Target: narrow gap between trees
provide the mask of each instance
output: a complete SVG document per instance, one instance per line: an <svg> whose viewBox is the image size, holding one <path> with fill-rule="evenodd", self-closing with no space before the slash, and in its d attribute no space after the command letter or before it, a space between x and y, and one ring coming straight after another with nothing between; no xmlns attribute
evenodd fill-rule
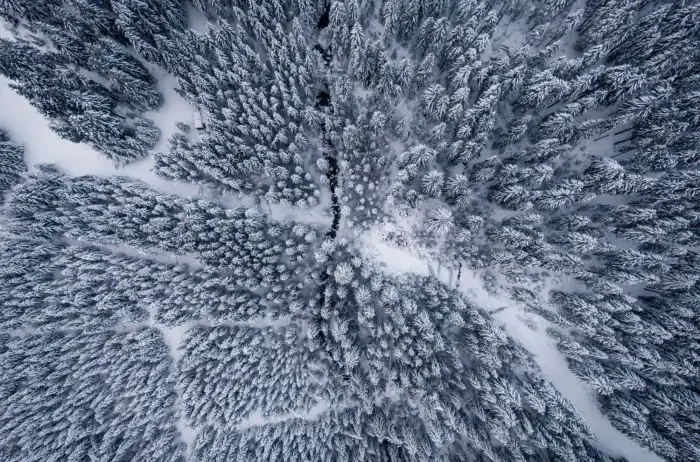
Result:
<svg viewBox="0 0 700 462"><path fill-rule="evenodd" d="M338 161L335 155L335 149L331 140L327 137L326 120L324 117L321 128L323 136L323 155L329 166L327 174L329 179L329 187L332 198L332 203L331 207L333 215L332 225L325 235L332 240L336 238L340 220L340 209L337 192L338 178ZM320 90L317 94L316 108L333 114L333 109L331 103L331 97L327 83L324 83L324 89ZM319 288L320 293L319 302L319 307L323 307L326 301L325 292L328 285L329 274L324 270L321 275L321 284ZM330 47L326 48L317 43L314 47L322 56L327 67L332 59L332 51ZM329 25L329 18L330 4L327 4L321 17L317 25L319 31L325 28ZM325 335L321 330L319 334L321 345L325 344Z"/></svg>

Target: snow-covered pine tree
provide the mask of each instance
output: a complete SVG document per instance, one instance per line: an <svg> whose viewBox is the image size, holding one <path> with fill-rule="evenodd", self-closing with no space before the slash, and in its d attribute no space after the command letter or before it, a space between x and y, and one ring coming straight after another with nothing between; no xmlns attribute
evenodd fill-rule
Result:
<svg viewBox="0 0 700 462"><path fill-rule="evenodd" d="M20 181L21 176L26 170L26 166L23 158L24 150L22 146L12 142L6 131L0 129L0 195L4 195L12 186Z"/></svg>

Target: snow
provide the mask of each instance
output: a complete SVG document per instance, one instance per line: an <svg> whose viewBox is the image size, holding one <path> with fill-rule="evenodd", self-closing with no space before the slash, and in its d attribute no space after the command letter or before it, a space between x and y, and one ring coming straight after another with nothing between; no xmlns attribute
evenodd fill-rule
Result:
<svg viewBox="0 0 700 462"><path fill-rule="evenodd" d="M486 62L492 58L498 58L502 57L507 53L514 53L526 45L526 37L524 33L527 29L522 19L511 23L505 16L494 32L490 43L481 55L481 61Z"/></svg>
<svg viewBox="0 0 700 462"><path fill-rule="evenodd" d="M198 432L187 424L184 418L179 417L175 424L176 428L179 433L181 438L185 444L187 449L187 453L190 454L195 442Z"/></svg>
<svg viewBox="0 0 700 462"><path fill-rule="evenodd" d="M149 63L148 68L150 72L157 80L157 90L164 96L164 101L163 106L156 111L145 112L144 116L154 122L157 127L161 130L162 134L160 141L153 149L154 152L163 152L168 150L168 139L175 133L180 131L176 126L176 122L182 122L191 126L194 122L193 118L193 114L196 110L174 90L178 85L176 78L160 67Z"/></svg>
<svg viewBox="0 0 700 462"><path fill-rule="evenodd" d="M9 28L5 20L0 19L0 39L14 39L12 32L10 32Z"/></svg>
<svg viewBox="0 0 700 462"><path fill-rule="evenodd" d="M360 236L360 249L369 260L382 266L385 271L398 276L409 274L435 277L445 284L462 292L476 306L491 313L513 339L533 354L542 373L579 413L590 428L602 449L613 455L621 455L634 462L662 462L661 458L645 449L613 427L597 406L592 392L568 367L565 357L558 351L554 342L546 333L548 322L536 315L527 313L521 305L505 294L495 295L486 290L481 275L465 267L461 268L460 279L456 280L455 270L442 267L430 250L421 247L406 229L410 222L402 224L386 223L374 227ZM387 233L401 233L402 247L386 240ZM527 325L534 320L535 330Z"/></svg>
<svg viewBox="0 0 700 462"><path fill-rule="evenodd" d="M80 69L75 69L79 74L101 85L106 88L111 88L112 86L108 79L102 76L96 72L83 68L78 68Z"/></svg>
<svg viewBox="0 0 700 462"><path fill-rule="evenodd" d="M56 165L69 176L93 175L98 176L125 176L142 182L161 193L174 195L185 198L198 197L215 201L226 207L251 207L261 202L256 197L229 193L222 194L209 191L195 184L169 180L159 177L152 171L154 160L152 155L118 168L105 156L87 144L72 142L61 138L49 128L49 121L34 108L29 102L9 87L10 80L0 74L0 98L3 103L0 107L0 127L8 131L11 139L24 145L26 163L30 172L36 171L36 164L48 163ZM157 81L157 88L164 98L163 106L157 110L144 113L161 131L161 138L151 152L163 152L168 150L168 139L179 130L175 124L180 121L192 126L195 109L176 92L177 79L161 67L144 61L136 56L148 69ZM306 223L327 228L331 225L332 217L326 211L330 203L330 195L321 198L321 203L305 211L276 204L265 204L262 208L272 219ZM190 27L205 32L209 23L201 11L188 3ZM13 34L0 22L0 37L14 39ZM90 77L99 81L99 75L90 73Z"/></svg>
<svg viewBox="0 0 700 462"><path fill-rule="evenodd" d="M602 135L584 140L579 143L579 150L589 155L593 155L603 157L612 157L616 154L615 149L614 142L618 140L621 136L615 136L614 132L621 130L625 127L616 127ZM593 111L589 111L588 110L587 115Z"/></svg>
<svg viewBox="0 0 700 462"><path fill-rule="evenodd" d="M429 265L427 261L419 257L409 249L393 245L384 239L387 229L381 230L375 227L363 234L362 239L366 245L360 246L373 261L379 261L387 272L397 275L409 273L425 276L429 276L434 272Z"/></svg>
<svg viewBox="0 0 700 462"><path fill-rule="evenodd" d="M271 203L262 198L242 193L227 191L220 192L204 188L200 188L199 195L201 198L217 202L224 207L229 209L241 207L249 208L258 207L272 220L280 222L287 222L304 223L325 228L331 227L332 219L331 215L326 211L330 206L330 194L322 194L320 203L315 206L306 209L292 208L276 203Z"/></svg>
<svg viewBox="0 0 700 462"><path fill-rule="evenodd" d="M109 176L113 175L126 176L143 182L161 192L186 197L196 197L199 193L199 189L196 185L171 181L159 177L151 170L154 159L150 156L126 166L118 168L106 157L85 143L75 143L61 138L49 128L48 120L42 115L23 97L14 92L9 86L11 81L0 75L0 97L3 103L0 113L0 128L7 130L14 141L22 143L25 149L25 161L30 171L36 171L36 164L47 163L56 164L67 174L71 176L93 175L98 176ZM165 115L159 120L174 120L172 115Z"/></svg>
<svg viewBox="0 0 700 462"><path fill-rule="evenodd" d="M404 152L408 150L408 148L407 144L399 140L395 139L391 139L388 141L388 145L391 151L392 152L393 152L395 156L398 156Z"/></svg>
<svg viewBox="0 0 700 462"><path fill-rule="evenodd" d="M167 347L172 361L170 369L171 374L177 374L177 364L182 356L182 352L179 347L181 345L186 332L192 327L193 323L188 323L175 326L168 326L155 322L155 307L151 306L149 310L148 326L156 329L160 332ZM190 453L197 435L197 431L188 424L184 416L182 400L182 394L178 383L175 383L175 390L176 394L174 406L173 406L176 418L175 426L187 448L187 453Z"/></svg>
<svg viewBox="0 0 700 462"><path fill-rule="evenodd" d="M185 5L188 17L188 26L189 28L198 32L206 34L210 25L212 25L208 20L204 13L189 2L186 2Z"/></svg>
<svg viewBox="0 0 700 462"><path fill-rule="evenodd" d="M275 204L267 203L262 209L267 211L270 218L277 221L288 222L292 221L300 223L306 223L312 225L317 225L326 228L330 227L332 223L332 216L326 212L329 205L330 200L326 200L313 207L303 210L290 208L280 204Z"/></svg>
<svg viewBox="0 0 700 462"><path fill-rule="evenodd" d="M180 265L184 264L188 265L190 269L196 269L201 268L201 264L195 255L191 254L177 255L178 254L164 252L160 253L147 253L129 246L121 244L97 244L92 242L88 242L77 239L62 237L59 241L71 246L85 246L94 247L109 252L143 260L147 260L159 263L173 265Z"/></svg>
<svg viewBox="0 0 700 462"><path fill-rule="evenodd" d="M177 365L182 356L182 352L179 348L186 332L191 328L191 324L183 324L176 326L167 326L151 321L151 325L161 333L164 341L168 347L173 364L172 369L172 373L176 373ZM187 448L187 452L190 453L197 435L197 431L189 425L183 414L182 393L177 382L175 386L176 396L174 406L177 419L175 425L181 437Z"/></svg>
<svg viewBox="0 0 700 462"><path fill-rule="evenodd" d="M150 325L158 330L162 334L164 341L168 347L172 359L175 364L181 359L182 353L179 347L183 339L186 332L191 328L193 324L187 323L174 326L168 326L155 322L151 318L149 322ZM155 312L151 312L151 316L154 316Z"/></svg>
<svg viewBox="0 0 700 462"><path fill-rule="evenodd" d="M20 38L28 41L34 43L37 48L45 50L48 48L48 44L43 47L36 45L36 37L33 32L29 31L24 24L20 24L16 27L10 24L3 19L0 18L0 38L14 40L19 37Z"/></svg>
<svg viewBox="0 0 700 462"><path fill-rule="evenodd" d="M356 84L353 90L353 96L357 99L361 101L367 100L368 99L374 94L373 90Z"/></svg>
<svg viewBox="0 0 700 462"><path fill-rule="evenodd" d="M268 416L264 416L260 411L254 411L242 420L237 427L239 430L246 429L257 426L278 424L279 423L296 418L304 420L316 420L325 413L330 410L330 404L326 401L320 401L306 411L293 411L289 413ZM333 412L339 412L349 406L337 406L333 408Z"/></svg>

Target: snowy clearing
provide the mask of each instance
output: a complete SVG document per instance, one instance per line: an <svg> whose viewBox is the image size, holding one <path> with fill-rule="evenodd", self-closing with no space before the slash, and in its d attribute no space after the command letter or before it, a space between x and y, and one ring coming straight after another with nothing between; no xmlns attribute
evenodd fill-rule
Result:
<svg viewBox="0 0 700 462"><path fill-rule="evenodd" d="M241 421L237 427L239 429L246 429L257 426L276 424L282 422L292 419L298 418L304 420L316 420L330 409L330 404L325 401L320 401L309 409L301 412L293 412L286 414L274 415L265 417L261 412L253 412ZM345 408L343 407L339 408L335 407L334 412Z"/></svg>
<svg viewBox="0 0 700 462"><path fill-rule="evenodd" d="M182 353L179 347L183 340L185 333L192 327L193 323L182 324L177 326L166 326L154 321L155 309L153 306L149 311L149 316L147 325L158 330L162 336L163 340L168 348L171 359L170 373L174 375L177 375L177 365L182 356ZM176 398L173 407L176 419L175 426L187 448L187 453L190 453L197 435L197 431L188 424L184 416L182 398L182 394L179 386L176 382L175 387Z"/></svg>
<svg viewBox="0 0 700 462"><path fill-rule="evenodd" d="M167 151L169 138L175 133L179 131L176 126L176 122L182 122L191 126L193 123L193 115L196 110L175 91L177 84L177 79L162 68L150 64L148 67L151 73L157 80L157 89L162 94L164 99L163 106L157 111L151 111L144 113L144 117L151 119L161 131L161 137L159 143L153 148L152 152L160 152Z"/></svg>
<svg viewBox="0 0 700 462"><path fill-rule="evenodd" d="M543 374L552 384L574 407L581 415L595 436L601 448L610 454L624 456L630 461L649 462L662 462L663 459L643 448L612 426L609 420L603 415L593 399L593 394L583 382L569 369L565 358L557 349L551 338L546 334L547 322L538 316L534 315L537 320L537 330L531 329L516 316L518 311L517 306L512 306L507 310L494 314L494 318L500 322L508 334L534 355L535 360Z"/></svg>
<svg viewBox="0 0 700 462"><path fill-rule="evenodd" d="M188 27L191 29L201 33L207 33L209 26L215 26L207 18L205 14L191 3L186 1L185 5L187 13L188 19Z"/></svg>
<svg viewBox="0 0 700 462"><path fill-rule="evenodd" d="M12 139L24 145L25 151L25 161L30 171L36 171L35 165L45 163L56 164L67 174L73 176L91 175L102 176L116 175L129 177L143 182L161 192L186 197L196 197L200 189L195 185L170 181L160 178L151 171L153 160L151 156L118 169L109 159L86 144L71 142L60 137L50 129L48 121L23 97L14 92L9 86L11 81L0 75L0 97L3 102L3 108L0 112L0 126L8 131ZM173 120L170 116L161 118L161 120Z"/></svg>

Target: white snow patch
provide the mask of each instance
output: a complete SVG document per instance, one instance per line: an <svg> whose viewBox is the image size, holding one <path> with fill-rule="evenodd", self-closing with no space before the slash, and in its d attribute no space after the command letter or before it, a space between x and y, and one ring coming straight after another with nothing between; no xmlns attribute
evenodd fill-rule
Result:
<svg viewBox="0 0 700 462"><path fill-rule="evenodd" d="M499 58L506 54L506 51L511 54L526 46L527 38L523 31L527 31L528 28L522 19L512 22L504 16L500 25L496 28L489 46L487 46L481 57L481 61L485 62L493 58Z"/></svg>
<svg viewBox="0 0 700 462"><path fill-rule="evenodd" d="M359 85L355 85L353 92L354 97L360 101L364 101L368 99L374 94L373 90Z"/></svg>
<svg viewBox="0 0 700 462"><path fill-rule="evenodd" d="M21 337L23 338L30 335L35 335L41 333L41 330L33 327L27 326L22 326L8 331L8 334L13 337Z"/></svg>
<svg viewBox="0 0 700 462"><path fill-rule="evenodd" d="M406 143L401 141L397 139L392 139L388 141L389 150L390 149L396 157L408 150L408 147Z"/></svg>
<svg viewBox="0 0 700 462"><path fill-rule="evenodd" d="M415 113L414 109L410 106L408 101L404 99L400 99L394 108L394 112L395 116L399 119L405 119L405 125L410 126L412 122L415 118Z"/></svg>
<svg viewBox="0 0 700 462"><path fill-rule="evenodd" d="M202 265L194 254L186 254L180 255L173 253L166 252L156 253L148 253L133 247L122 244L100 244L67 237L63 237L58 240L72 246L86 246L95 247L111 253L119 254L130 257L145 260L171 265L179 265L186 264L192 269L197 269L202 267Z"/></svg>
<svg viewBox="0 0 700 462"><path fill-rule="evenodd" d="M130 177L144 182L158 191L183 197L196 197L200 192L200 188L193 184L170 181L159 177L151 171L154 161L150 156L120 168L116 167L107 157L85 143L76 143L63 139L50 129L48 120L33 107L26 98L22 97L8 86L13 82L0 74L0 97L3 103L0 107L0 127L9 131L12 139L23 144L25 149L25 161L30 172L35 170L35 165L42 163L56 164L67 174L73 176L91 175L102 176L118 175ZM175 78L160 67L145 63L152 74L156 77L158 90L164 95L164 106L158 111L145 112L144 116L150 118L162 132L161 139L154 149L156 152L167 148L167 140L177 129L174 124L179 121L191 123L193 108L173 90L178 83ZM0 37L16 39L4 22L0 22Z"/></svg>
<svg viewBox="0 0 700 462"><path fill-rule="evenodd" d="M200 188L199 194L200 198L220 203L223 207L231 209L240 207L249 208L257 207L271 219L280 222L287 222L305 223L319 226L326 228L330 226L332 222L332 216L326 211L330 205L330 194L326 199L322 194L322 199L320 203L313 207L304 209L289 207L276 203L271 203L260 197L247 194L229 191L220 192L205 188Z"/></svg>
<svg viewBox="0 0 700 462"><path fill-rule="evenodd" d="M425 276L430 276L433 272L425 259L421 258L409 248L404 248L390 243L385 240L387 229L383 230L375 227L362 235L361 239L366 244L360 247L371 260L380 262L387 272L398 275L406 273L410 273Z"/></svg>
<svg viewBox="0 0 700 462"><path fill-rule="evenodd" d="M53 47L46 38L37 36L35 32L33 32L26 28L25 23L21 21L16 27L14 24L10 24L5 20L0 18L0 38L3 38L11 40L22 39L32 43L37 48L43 51L47 51ZM39 46L39 39L43 42L47 42L44 46Z"/></svg>
<svg viewBox="0 0 700 462"><path fill-rule="evenodd" d="M285 421L297 418L304 420L316 420L322 415L331 409L330 404L326 401L320 401L307 410L297 412L293 411L289 413L269 416L265 416L259 411L254 411L241 421L237 427L239 430L248 429L256 426L271 425L278 424ZM337 406L332 409L335 412L339 412L349 406Z"/></svg>
<svg viewBox="0 0 700 462"><path fill-rule="evenodd" d="M117 175L130 177L144 182L160 192L186 197L193 197L199 195L199 188L194 184L173 182L159 177L151 171L153 160L150 156L122 167L117 167L106 157L85 143L76 143L63 139L50 129L48 120L42 115L23 97L9 87L11 81L0 75L0 97L3 102L0 112L0 127L8 130L12 139L23 144L25 151L25 161L30 172L36 170L35 165L43 163L55 164L70 176L81 176L85 175L106 176Z"/></svg>
<svg viewBox="0 0 700 462"><path fill-rule="evenodd" d="M365 32L372 37L379 39L383 35L385 30L385 26L375 17L369 21L369 25Z"/></svg>
<svg viewBox="0 0 700 462"><path fill-rule="evenodd" d="M168 326L155 322L152 319L149 324L160 331L167 346L174 363L176 363L182 358L182 353L179 347L185 334L196 323L186 323L173 326Z"/></svg>
<svg viewBox="0 0 700 462"><path fill-rule="evenodd" d="M160 67L149 63L148 68L150 72L157 80L157 90L163 95L164 101L163 106L156 111L149 111L144 113L144 117L152 120L162 133L160 141L153 149L154 152L163 152L168 150L168 140L174 133L179 132L176 126L176 122L182 122L192 127L194 122L193 115L196 110L174 90L178 85L177 78Z"/></svg>
<svg viewBox="0 0 700 462"><path fill-rule="evenodd" d="M613 134L623 129L620 127L615 127L615 128L599 136L581 141L576 148L581 152L580 157L590 156L609 157L613 157L617 154L614 143L620 139L624 139L629 136L630 132L627 132L617 137ZM590 111L585 114L588 116L591 111Z"/></svg>
<svg viewBox="0 0 700 462"><path fill-rule="evenodd" d="M83 76L95 82L108 89L112 86L109 80L96 72L83 68L75 68L74 66L74 70Z"/></svg>
<svg viewBox="0 0 700 462"><path fill-rule="evenodd" d="M332 222L332 216L326 212L329 204L322 202L313 207L305 209L297 209L288 207L281 204L274 204L264 201L265 205L261 208L266 211L269 217L276 221L304 223L315 225L319 225L326 228L331 226Z"/></svg>
<svg viewBox="0 0 700 462"><path fill-rule="evenodd" d="M213 24L209 22L205 14L191 3L186 1L185 6L187 12L188 20L188 28L204 34L208 33L208 29L210 25L213 26Z"/></svg>
<svg viewBox="0 0 700 462"><path fill-rule="evenodd" d="M198 431L188 425L184 418L181 416L179 416L175 424L177 430L180 434L181 439L185 444L187 449L187 453L191 455L191 448L193 448L198 432Z"/></svg>
<svg viewBox="0 0 700 462"><path fill-rule="evenodd" d="M385 224L380 228L372 228L361 236L361 240L367 245L360 246L367 257L372 261L380 263L384 270L392 274L399 275L409 273L424 276L433 276L450 287L461 291L480 308L489 311L494 311L513 304L513 300L505 300L492 294L485 289L481 275L468 268L464 267L460 269L446 267L431 256L431 252L417 244L411 239L407 239L403 247L387 241L386 234L398 230L390 224ZM461 275L457 281L457 273Z"/></svg>
<svg viewBox="0 0 700 462"><path fill-rule="evenodd" d="M7 23L4 19L0 19L0 38L13 40L11 39L15 39Z"/></svg>
<svg viewBox="0 0 700 462"><path fill-rule="evenodd" d="M172 374L177 374L177 364L182 356L182 352L179 347L181 345L186 332L193 327L195 323L187 323L175 326L168 326L155 322L155 307L152 306L149 310L149 317L147 323L150 327L157 329L161 334L170 354L172 362L170 370ZM175 385L176 398L175 396L174 410L176 418L175 426L187 448L187 453L190 454L197 434L197 430L190 426L184 416L182 401L182 395L178 381Z"/></svg>

